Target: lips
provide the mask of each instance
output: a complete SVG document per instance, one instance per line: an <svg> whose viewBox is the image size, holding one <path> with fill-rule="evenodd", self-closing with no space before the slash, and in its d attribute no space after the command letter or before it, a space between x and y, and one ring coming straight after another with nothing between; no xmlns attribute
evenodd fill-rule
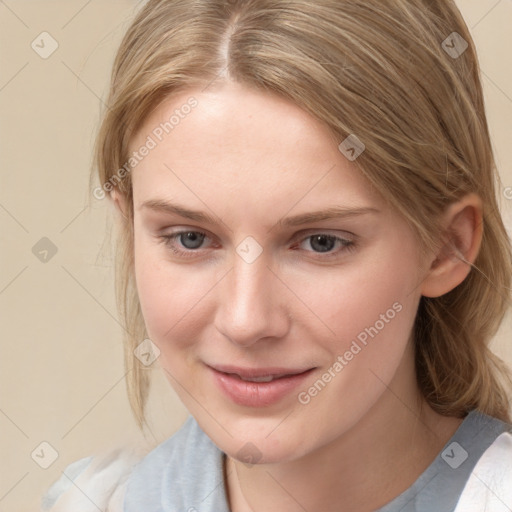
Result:
<svg viewBox="0 0 512 512"><path fill-rule="evenodd" d="M208 367L218 388L231 400L236 404L251 407L264 407L277 403L288 395L307 378L314 368L297 369L278 367L254 368L245 368L220 365L213 367Z"/></svg>
<svg viewBox="0 0 512 512"><path fill-rule="evenodd" d="M237 376L246 381L261 382L267 382L276 379L300 374L311 369L311 367L300 369L293 369L278 367L256 368L253 369L249 368L245 368L223 365L212 366L213 369L225 374Z"/></svg>

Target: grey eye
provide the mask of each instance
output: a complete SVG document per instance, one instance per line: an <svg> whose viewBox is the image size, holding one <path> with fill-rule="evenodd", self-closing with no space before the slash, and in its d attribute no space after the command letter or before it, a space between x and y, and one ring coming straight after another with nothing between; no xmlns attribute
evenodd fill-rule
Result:
<svg viewBox="0 0 512 512"><path fill-rule="evenodd" d="M192 231L190 232L186 232L180 233L179 238L180 242L182 246L188 249L196 249L200 247L204 241L205 235L201 233Z"/></svg>
<svg viewBox="0 0 512 512"><path fill-rule="evenodd" d="M327 235L319 234L321 235L316 235L309 237L311 247L314 251L319 252L329 252L335 247L336 243L336 237Z"/></svg>

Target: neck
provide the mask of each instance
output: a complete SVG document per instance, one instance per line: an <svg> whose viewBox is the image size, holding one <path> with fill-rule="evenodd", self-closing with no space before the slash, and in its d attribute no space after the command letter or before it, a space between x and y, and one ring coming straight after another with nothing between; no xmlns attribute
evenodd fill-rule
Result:
<svg viewBox="0 0 512 512"><path fill-rule="evenodd" d="M379 400L352 429L343 433L332 442L298 459L280 463L255 465L250 467L226 455L226 480L231 512L267 512L274 509L283 512L303 512L307 510L321 510L327 512L366 512L380 508L410 487L433 460L461 423L461 419L442 416L433 411L420 396L413 371L399 371Z"/></svg>

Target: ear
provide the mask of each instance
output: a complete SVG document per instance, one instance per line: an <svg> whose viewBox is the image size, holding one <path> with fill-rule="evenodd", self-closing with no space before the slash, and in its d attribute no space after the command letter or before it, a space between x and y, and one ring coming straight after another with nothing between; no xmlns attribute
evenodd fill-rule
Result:
<svg viewBox="0 0 512 512"><path fill-rule="evenodd" d="M111 198L115 206L116 211L126 220L128 218L127 211L126 197L120 192L116 189L113 189L110 193Z"/></svg>
<svg viewBox="0 0 512 512"><path fill-rule="evenodd" d="M450 205L444 214L442 221L443 233L441 237L443 244L431 262L430 267L422 284L422 295L429 297L438 297L447 293L464 281L471 269L471 265L475 260L478 254L482 240L483 228L482 203L480 197L473 193L465 196L460 200Z"/></svg>

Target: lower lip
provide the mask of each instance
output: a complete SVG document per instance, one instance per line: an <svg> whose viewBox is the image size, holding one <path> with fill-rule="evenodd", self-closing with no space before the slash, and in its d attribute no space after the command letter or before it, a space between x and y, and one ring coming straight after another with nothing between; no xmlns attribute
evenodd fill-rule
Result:
<svg viewBox="0 0 512 512"><path fill-rule="evenodd" d="M309 370L300 374L276 379L269 382L250 382L241 380L238 376L221 372L210 368L217 384L224 393L234 402L239 405L251 407L262 407L269 406L278 402L295 389L307 378L314 369Z"/></svg>

